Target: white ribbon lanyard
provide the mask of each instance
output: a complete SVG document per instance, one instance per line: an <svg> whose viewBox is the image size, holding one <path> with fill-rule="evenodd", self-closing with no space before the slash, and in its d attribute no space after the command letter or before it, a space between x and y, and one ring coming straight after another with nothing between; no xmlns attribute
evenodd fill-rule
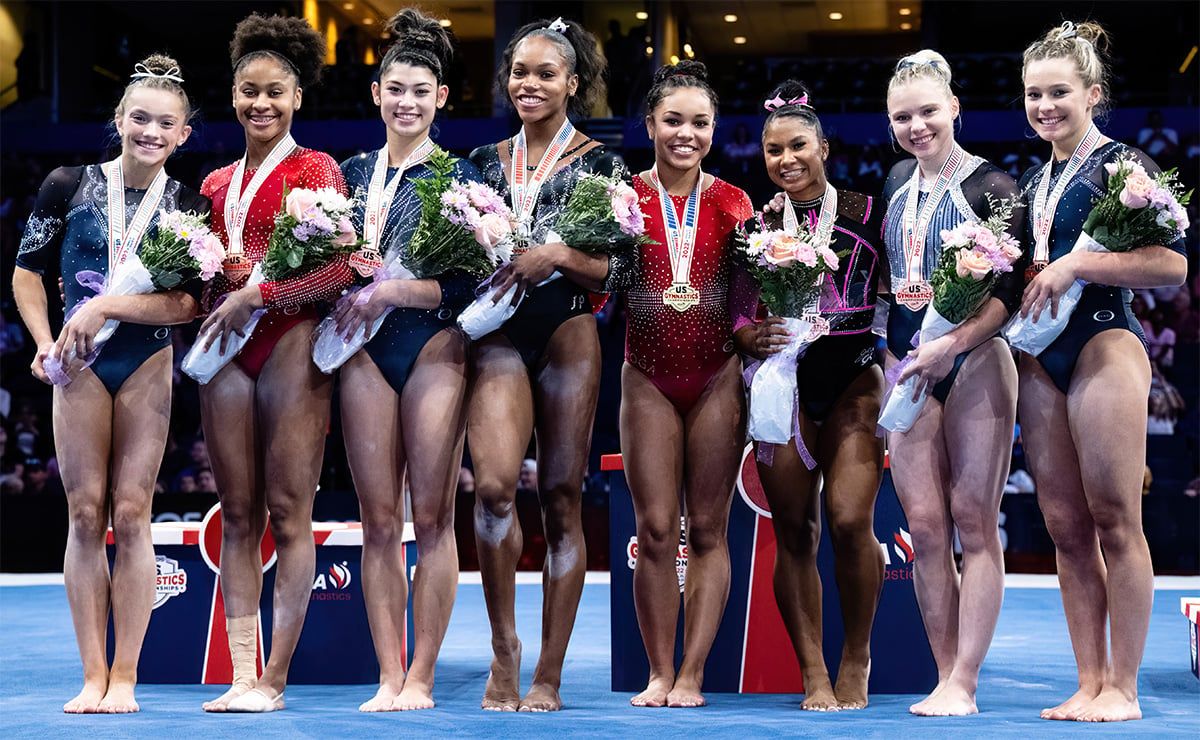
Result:
<svg viewBox="0 0 1200 740"><path fill-rule="evenodd" d="M700 205L704 176L702 171L698 169L696 182L686 202L683 218L679 218L670 194L660 181L656 166L651 169L650 176L658 192L672 275L672 285L664 292L663 303L682 312L699 302L699 292L690 284L690 268L694 255Z"/></svg>
<svg viewBox="0 0 1200 740"><path fill-rule="evenodd" d="M108 257L108 273L111 277L116 266L124 263L130 254L136 252L142 238L161 202L168 179L164 169L160 168L142 199L131 222L126 224L125 188L121 160L119 158L107 163Z"/></svg>
<svg viewBox="0 0 1200 740"><path fill-rule="evenodd" d="M815 245L823 245L831 248L832 240L832 232L837 213L838 201L837 190L827 182L826 188L818 218L814 239ZM785 231L794 234L798 233L800 228L799 220L794 206L790 198L784 198L785 204L783 214L783 222ZM805 309L806 315L819 315L820 290ZM823 285L825 278L824 273L815 284L819 287Z"/></svg>
<svg viewBox="0 0 1200 740"><path fill-rule="evenodd" d="M902 216L903 243L906 266L906 280L909 285L924 283L923 268L923 258L928 228L936 209L948 190L956 172L966 158L966 152L956 143L943 165L935 183L918 215L917 204L919 199L920 167L916 167L910 180L908 194Z"/></svg>
<svg viewBox="0 0 1200 740"><path fill-rule="evenodd" d="M246 167L246 154L241 158L233 172L227 192L223 212L228 242L227 246L228 262L232 264L241 264L244 251L243 234L250 206L258 190L274 170L297 146L290 132L276 144L261 164L243 192L241 187Z"/></svg>
<svg viewBox="0 0 1200 740"><path fill-rule="evenodd" d="M569 119L564 121L531 175L527 168L527 146L524 126L519 132L513 145L512 170L510 189L512 204L521 229L523 238L528 240L531 235L532 216L542 185L550 174L554 166L575 135L575 130Z"/></svg>
<svg viewBox="0 0 1200 740"><path fill-rule="evenodd" d="M1042 176L1035 194L1033 206L1035 244L1033 259L1035 264L1045 265L1049 260L1049 236L1052 228L1057 205L1064 192L1085 161L1094 151L1103 135L1093 123L1071 155L1052 192L1049 187L1053 165L1053 158L1044 165Z"/></svg>
<svg viewBox="0 0 1200 740"><path fill-rule="evenodd" d="M386 219L386 215L407 170L427 161L436 148L431 138L427 137L404 160L391 180L387 181L389 157L387 144L379 150L368 189L364 215L363 238L367 243L350 257L350 265L366 278L382 265L382 249L379 242Z"/></svg>

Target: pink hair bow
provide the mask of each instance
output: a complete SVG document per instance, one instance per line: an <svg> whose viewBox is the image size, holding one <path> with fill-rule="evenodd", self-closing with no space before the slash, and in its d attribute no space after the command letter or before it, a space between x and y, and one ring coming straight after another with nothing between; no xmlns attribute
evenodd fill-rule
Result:
<svg viewBox="0 0 1200 740"><path fill-rule="evenodd" d="M804 94L799 97L788 100L784 100L778 95L764 102L764 109L771 112L783 107L790 105L808 106L808 95Z"/></svg>

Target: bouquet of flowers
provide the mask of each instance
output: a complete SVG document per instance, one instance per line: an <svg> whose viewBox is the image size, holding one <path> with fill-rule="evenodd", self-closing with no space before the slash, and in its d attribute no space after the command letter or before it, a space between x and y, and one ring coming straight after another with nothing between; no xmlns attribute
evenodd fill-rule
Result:
<svg viewBox="0 0 1200 740"><path fill-rule="evenodd" d="M806 454L796 431L797 395L796 367L798 360L810 344L829 331L829 323L817 311L826 276L838 270L839 257L826 243L819 243L811 222L801 221L796 233L780 230L751 233L739 232L738 247L745 257L748 271L760 288L760 298L772 315L784 318L785 327L791 335L788 345L751 369L749 428L750 437L760 443L786 444L794 435L802 455Z"/></svg>
<svg viewBox="0 0 1200 740"><path fill-rule="evenodd" d="M81 271L74 277L81 285L92 290L98 295L135 295L170 290L196 277L208 282L221 271L225 253L219 238L212 234L202 217L190 212L160 210L156 229L144 237L141 248L115 267L107 279L95 271ZM44 361L44 370L55 385L65 385L71 382L74 374L92 364L98 356L103 346L117 329L119 321L109 318L96 334L92 352L78 364L73 348L63 357L52 355ZM89 299L85 298L74 306L65 318L68 323L77 310ZM67 373L68 366L77 372Z"/></svg>
<svg viewBox="0 0 1200 740"><path fill-rule="evenodd" d="M987 194L992 216L982 223L967 221L950 230L941 230L942 252L930 280L933 290L932 303L927 309L917 336L913 338L914 347L943 336L977 313L991 295L998 276L1012 271L1014 263L1021 255L1018 241L1006 232L1016 203L1014 199L998 200ZM914 376L892 386L879 418L879 425L889 431L904 432L910 429L926 403L927 394L924 390L914 399L918 379ZM889 380L895 380L910 360L906 358L889 373Z"/></svg>
<svg viewBox="0 0 1200 740"><path fill-rule="evenodd" d="M592 254L607 254L623 252L652 242L646 234L645 223L635 190L622 180L620 173L616 172L611 176L583 172L576 180L570 196L554 227L546 235L545 242L563 242L576 249ZM514 314L517 308L511 301L516 289L513 285L498 302L495 289L486 292L464 310L459 319L459 324L472 339L477 339L497 329ZM546 282L561 276L556 272Z"/></svg>
<svg viewBox="0 0 1200 740"><path fill-rule="evenodd" d="M1125 252L1145 245L1170 243L1181 237L1189 226L1185 208L1193 192L1183 193L1173 168L1152 178L1131 155L1104 166L1109 176L1106 192L1096 201L1071 251L1101 252ZM1064 330L1081 297L1086 281L1076 280L1059 299L1056 318L1045 309L1039 317L1015 315L1003 332L1012 347L1036 356L1052 343Z"/></svg>
<svg viewBox="0 0 1200 740"><path fill-rule="evenodd" d="M282 210L277 214L264 259L253 268L246 285L257 285L266 281L278 281L307 274L326 265L338 256L352 251L361 244L348 215L356 203L332 188L311 189L297 188L286 192ZM241 335L234 334L226 338L224 352L216 340L205 350L205 345L209 340L209 331L199 336L185 357L181 367L185 373L202 384L209 382L245 345L266 309L254 311L242 329Z"/></svg>
<svg viewBox="0 0 1200 740"><path fill-rule="evenodd" d="M414 187L421 206L421 216L404 260L396 252L375 274L370 284L342 298L362 304L369 300L381 282L386 280L434 277L452 270L462 270L478 276L486 275L498 265L510 261L514 247L512 214L502 197L491 188L479 182L463 183L452 178L455 158L441 150L436 150L427 163L432 175L415 181ZM339 336L333 316L326 317L318 328L313 351L314 362L324 373L332 373L374 337L394 307L389 306L373 323L351 337Z"/></svg>

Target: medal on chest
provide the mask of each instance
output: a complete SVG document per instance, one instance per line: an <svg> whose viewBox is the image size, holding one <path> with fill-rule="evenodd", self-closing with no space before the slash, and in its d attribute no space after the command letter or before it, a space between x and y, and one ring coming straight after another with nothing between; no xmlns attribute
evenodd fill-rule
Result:
<svg viewBox="0 0 1200 740"><path fill-rule="evenodd" d="M532 242L533 215L541 188L574 136L575 130L569 120L564 120L536 166L530 171L527 165L528 150L524 126L519 132L513 144L509 193L517 225L514 236L515 245L514 256L528 251Z"/></svg>
<svg viewBox="0 0 1200 740"><path fill-rule="evenodd" d="M832 249L833 228L837 213L838 203L838 195L836 189L827 182L818 217L814 237L814 243ZM807 341L813 341L830 333L830 322L820 314L820 298L826 275L822 274L817 279L813 298L805 308L801 318L810 325ZM785 231L795 235L799 235L800 223L795 207L789 197L784 199L783 222Z"/></svg>
<svg viewBox="0 0 1200 740"><path fill-rule="evenodd" d="M296 144L289 132L278 142L267 155L243 191L242 186L248 156L243 156L234 169L226 194L223 213L227 236L227 254L222 271L227 279L236 282L246 278L253 268L250 260L245 257L243 235L250 207L256 194L266 180L286 157L296 148Z"/></svg>
<svg viewBox="0 0 1200 740"><path fill-rule="evenodd" d="M658 190L661 210L672 275L672 285L663 291L663 303L682 313L699 303L700 294L690 283L690 268L694 257L703 180L703 172L698 170L695 184L687 199L682 217L678 214L671 196L660 180L655 166L651 171L651 179Z"/></svg>
<svg viewBox="0 0 1200 740"><path fill-rule="evenodd" d="M136 252L140 242L163 198L168 178L164 170L159 169L136 210L133 220L126 224L125 188L121 163L119 158L108 163L107 179L108 237L109 242L108 259L108 274L112 275L116 266L125 262L129 255Z"/></svg>
<svg viewBox="0 0 1200 740"><path fill-rule="evenodd" d="M1049 238L1059 200L1084 163L1097 147L1102 135L1096 126L1092 124L1071 155L1052 190L1049 183L1052 178L1053 158L1044 165L1041 178L1035 193L1033 208L1033 220L1035 241L1033 259L1025 274L1027 282L1037 276L1049 263Z"/></svg>
<svg viewBox="0 0 1200 740"><path fill-rule="evenodd" d="M902 218L902 236L905 261L905 274L902 282L893 291L897 302L913 311L921 310L933 300L933 288L923 274L923 261L929 226L935 212L951 186L959 169L967 158L965 151L956 143L943 165L935 182L919 212L917 208L920 191L920 166L916 167L910 181Z"/></svg>
<svg viewBox="0 0 1200 740"><path fill-rule="evenodd" d="M381 244L381 238L387 215L406 170L428 161L435 150L434 142L427 136L400 164L397 171L390 181L386 180L389 158L387 144L378 151L367 193L367 200L364 211L363 246L349 257L348 263L360 275L365 278L373 275L384 266Z"/></svg>

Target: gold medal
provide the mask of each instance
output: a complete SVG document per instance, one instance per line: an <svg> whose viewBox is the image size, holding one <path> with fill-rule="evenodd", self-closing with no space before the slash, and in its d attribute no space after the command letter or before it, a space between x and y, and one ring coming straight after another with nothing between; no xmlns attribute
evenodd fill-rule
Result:
<svg viewBox="0 0 1200 740"><path fill-rule="evenodd" d="M370 246L367 246L352 253L348 261L350 266L364 278L371 277L379 269L383 267L383 263L382 256L378 250Z"/></svg>
<svg viewBox="0 0 1200 740"><path fill-rule="evenodd" d="M226 278L232 282L239 282L248 277L253 268L250 262L240 255L228 255L223 263L223 273Z"/></svg>
<svg viewBox="0 0 1200 740"><path fill-rule="evenodd" d="M682 313L699 303L700 294L690 283L682 282L673 282L671 286L663 291L663 300L664 304Z"/></svg>
<svg viewBox="0 0 1200 740"><path fill-rule="evenodd" d="M933 297L933 289L928 281L914 281L905 284L894 296L897 302L913 311L920 310L930 303Z"/></svg>
<svg viewBox="0 0 1200 740"><path fill-rule="evenodd" d="M829 320L817 314L807 314L802 317L802 320L808 322L810 325L807 341L812 342L830 333L831 329Z"/></svg>
<svg viewBox="0 0 1200 740"><path fill-rule="evenodd" d="M1026 268L1024 275L1026 283L1030 282L1047 267L1049 263L1047 261L1039 260L1035 260L1029 264Z"/></svg>

